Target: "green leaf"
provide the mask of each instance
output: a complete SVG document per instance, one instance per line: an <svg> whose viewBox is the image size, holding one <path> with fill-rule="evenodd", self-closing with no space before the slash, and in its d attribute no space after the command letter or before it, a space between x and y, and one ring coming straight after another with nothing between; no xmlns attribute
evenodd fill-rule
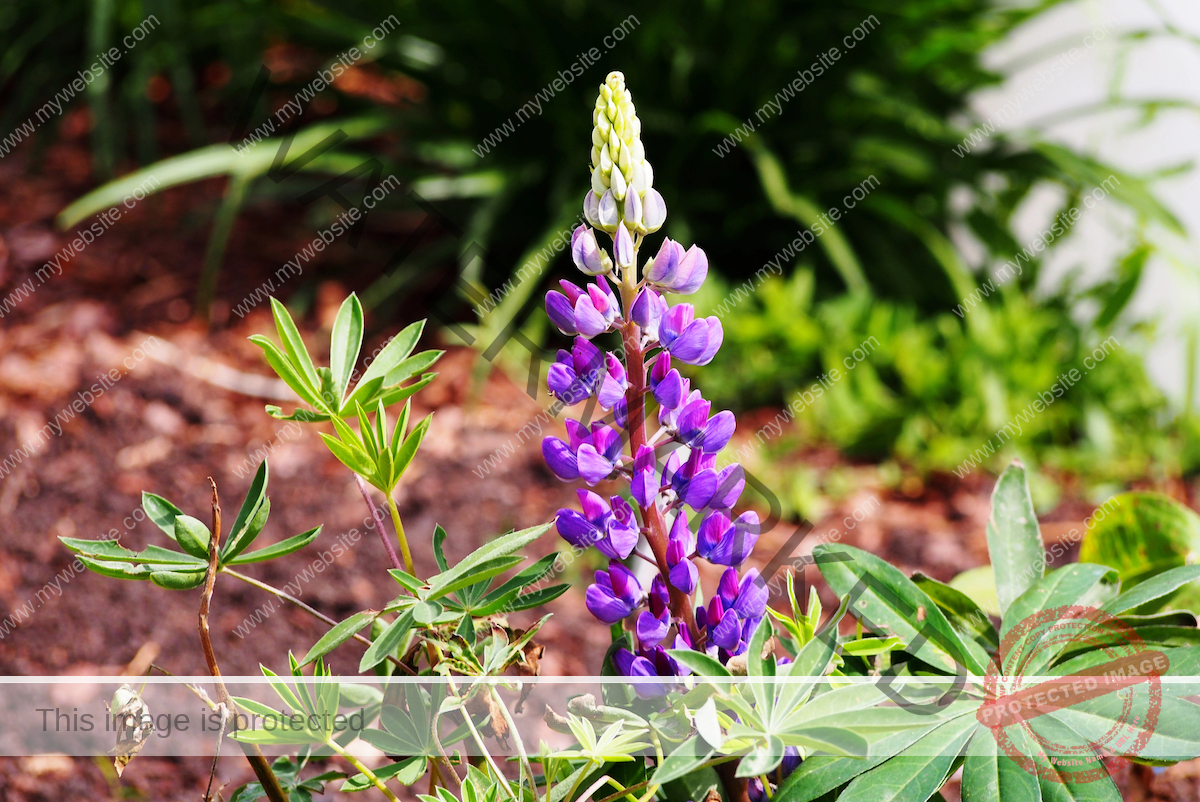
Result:
<svg viewBox="0 0 1200 802"><path fill-rule="evenodd" d="M519 594L503 608L513 612L538 608L561 596L570 589L570 585L560 585L525 593Z"/></svg>
<svg viewBox="0 0 1200 802"><path fill-rule="evenodd" d="M184 551L194 557L207 560L211 534L206 526L196 518L185 515L179 515L175 520L175 539Z"/></svg>
<svg viewBox="0 0 1200 802"><path fill-rule="evenodd" d="M318 397L315 384L317 379L314 371L311 384L301 376L276 345L262 335L253 335L248 338L261 348L268 363L278 376L296 393L298 397L318 410L325 411L325 407Z"/></svg>
<svg viewBox="0 0 1200 802"><path fill-rule="evenodd" d="M206 572L185 572L163 571L153 571L149 577L154 584L169 590L187 590L197 587L204 582Z"/></svg>
<svg viewBox="0 0 1200 802"><path fill-rule="evenodd" d="M361 347L363 335L363 309L355 293L351 293L342 304L334 322L331 338L330 367L333 377L335 397L331 402L333 408L340 409L351 376L354 370Z"/></svg>
<svg viewBox="0 0 1200 802"><path fill-rule="evenodd" d="M400 584L414 595L418 595L425 587L424 583L419 579L407 573L400 569L388 569L388 573Z"/></svg>
<svg viewBox="0 0 1200 802"><path fill-rule="evenodd" d="M429 427L432 417L432 413L417 424L409 435L404 439L403 444L394 454L392 458L392 463L390 485L394 486L413 459Z"/></svg>
<svg viewBox="0 0 1200 802"><path fill-rule="evenodd" d="M997 596L994 572L990 563L964 571L950 580L949 587L965 595L985 613L990 616L1001 617L1001 613Z"/></svg>
<svg viewBox="0 0 1200 802"><path fill-rule="evenodd" d="M1200 549L1200 516L1185 506L1162 494L1138 492L1118 495L1102 505L1103 517L1098 512L1093 518L1093 527L1085 532L1080 551L1080 561L1100 563L1114 567L1120 575L1122 586L1126 591L1158 574L1187 564Z"/></svg>
<svg viewBox="0 0 1200 802"><path fill-rule="evenodd" d="M415 623L424 626L428 626L434 623L443 612L443 607L435 601L421 601L414 605L411 610L411 614Z"/></svg>
<svg viewBox="0 0 1200 802"><path fill-rule="evenodd" d="M706 743L697 736L693 736L681 744L667 756L665 760L657 767L651 779L651 784L659 786L680 778L699 768L712 757L713 753Z"/></svg>
<svg viewBox="0 0 1200 802"><path fill-rule="evenodd" d="M274 405L266 405L264 409L271 417L281 420L288 421L296 421L304 423L324 422L330 419L330 416L324 413L313 412L302 408L298 408L288 415L284 415L281 407Z"/></svg>
<svg viewBox="0 0 1200 802"><path fill-rule="evenodd" d="M175 539L175 518L182 514L181 510L165 499L152 493L142 492L142 506L148 518L174 541Z"/></svg>
<svg viewBox="0 0 1200 802"><path fill-rule="evenodd" d="M262 515L260 520L255 518L266 502L266 489L268 482L268 465L265 459L259 466L232 526L228 529L229 535L222 552L221 558L224 563L245 549L261 531L266 522L266 514Z"/></svg>
<svg viewBox="0 0 1200 802"><path fill-rule="evenodd" d="M972 715L963 715L942 725L903 752L880 765L856 777L838 797L839 802L891 802L898 799L907 802L924 802L937 793L946 781L956 760L971 736L980 726ZM779 795L780 802L787 802Z"/></svg>
<svg viewBox="0 0 1200 802"><path fill-rule="evenodd" d="M1091 325L1096 329L1102 331L1110 327L1127 305L1139 285L1144 267L1153 250L1149 245L1141 244L1124 256L1117 267L1118 279L1111 293L1104 298L1102 308Z"/></svg>
<svg viewBox="0 0 1200 802"><path fill-rule="evenodd" d="M975 675L985 675L989 659L980 646L970 639L965 639L951 626L938 606L910 580L887 562L863 550L843 545L820 544L812 550L819 569L830 586L839 597L850 597L849 611L856 617L870 621L872 628L882 634L899 636L906 645L905 651L944 671L958 673L960 665ZM830 559L826 555L843 559Z"/></svg>
<svg viewBox="0 0 1200 802"><path fill-rule="evenodd" d="M688 649L670 649L667 653L683 666L689 669L699 676L704 677L731 678L732 674L717 660L703 653Z"/></svg>
<svg viewBox="0 0 1200 802"><path fill-rule="evenodd" d="M929 596L947 616L949 623L964 636L973 638L982 645L993 650L999 647L998 634L985 613L969 596L953 587L918 573L911 577L915 585Z"/></svg>
<svg viewBox="0 0 1200 802"><path fill-rule="evenodd" d="M394 779L403 785L412 785L424 776L428 769L428 759L424 756L414 756L386 766L373 770L373 774L380 780ZM372 783L364 774L357 774L345 780L338 790L342 792L354 792L367 790L375 788Z"/></svg>
<svg viewBox="0 0 1200 802"><path fill-rule="evenodd" d="M438 361L445 352L438 350L430 350L415 355L403 361L390 370L384 378L383 386L390 388L429 368Z"/></svg>
<svg viewBox="0 0 1200 802"><path fill-rule="evenodd" d="M433 534L433 553L440 572L444 572L448 570L448 563L444 554L444 543L448 536L445 530L439 524L435 526Z"/></svg>
<svg viewBox="0 0 1200 802"><path fill-rule="evenodd" d="M1035 675L1051 663L1066 644L1060 643L1052 648L1042 645L1041 640L1046 635L1045 628L1034 627L1015 640L1008 636L1015 627L1040 613L1062 607L1076 607L1081 612L1109 599L1109 589L1118 582L1116 571L1106 566L1077 563L1068 565L1049 574L1027 590L1011 604L1002 621L1001 638L1005 646L1003 665L1006 675Z"/></svg>
<svg viewBox="0 0 1200 802"><path fill-rule="evenodd" d="M735 776L741 778L754 777L774 770L782 760L784 752L784 744L777 736L769 735L766 744L760 744L740 759Z"/></svg>
<svg viewBox="0 0 1200 802"><path fill-rule="evenodd" d="M394 404L407 399L414 395L434 380L438 374L428 373L422 376L418 381L412 384L402 387L386 390L378 396L386 406L390 406Z"/></svg>
<svg viewBox="0 0 1200 802"><path fill-rule="evenodd" d="M522 563L525 559L519 555L506 555L472 566L469 571L460 573L456 570L432 577L429 581L429 588L425 595L427 599L432 600L440 598L470 585L488 580Z"/></svg>
<svg viewBox="0 0 1200 802"><path fill-rule="evenodd" d="M323 527L319 526L311 530L288 538L273 545L238 556L228 562L227 565L241 565L273 559L292 553L308 545L319 536Z"/></svg>
<svg viewBox="0 0 1200 802"><path fill-rule="evenodd" d="M981 728L972 736L964 764L961 790L962 802L1008 802L1013 799L1025 802L1040 802L1041 796L1036 778L1006 755L999 754L995 738L990 730Z"/></svg>
<svg viewBox="0 0 1200 802"><path fill-rule="evenodd" d="M408 357L419 340L426 321L422 320L411 324L394 336L377 355L364 372L351 399L366 405L371 399L357 397L359 392L368 384L375 379L383 380L387 373Z"/></svg>
<svg viewBox="0 0 1200 802"><path fill-rule="evenodd" d="M1168 570L1138 585L1105 604L1102 609L1113 615L1120 615L1135 609L1142 613L1147 613L1162 606L1160 602L1171 598L1179 588L1189 585L1200 576L1200 565L1189 565Z"/></svg>
<svg viewBox="0 0 1200 802"><path fill-rule="evenodd" d="M996 583L997 594L1001 615L1005 613L1012 602L1043 577L1044 568L1044 547L1029 490L1025 469L1019 462L1015 462L1003 472L992 494L992 511L987 526L987 542Z"/></svg>
<svg viewBox="0 0 1200 802"><path fill-rule="evenodd" d="M229 564L236 560L240 562L247 562L247 560L241 560L239 556L246 548L254 542L264 527L269 516L271 507L269 499L264 498L251 519L244 527L234 547L227 549L227 553L222 558L222 564Z"/></svg>
<svg viewBox="0 0 1200 802"><path fill-rule="evenodd" d="M351 446L324 432L319 434L335 457L353 472L370 480L375 474L375 466L369 455L363 450Z"/></svg>
<svg viewBox="0 0 1200 802"><path fill-rule="evenodd" d="M386 626L380 635L367 650L360 662L359 671L365 672L370 670L387 659L397 647L401 645L413 624L413 616L410 610L402 614Z"/></svg>
<svg viewBox="0 0 1200 802"><path fill-rule="evenodd" d="M379 614L373 611L364 611L355 614L340 622L326 633L308 652L300 662L301 667L307 665L315 660L324 656L351 638L377 618Z"/></svg>
<svg viewBox="0 0 1200 802"><path fill-rule="evenodd" d="M307 380L309 386L315 391L320 387L320 381L315 367L298 330L285 306L273 296L270 300L278 335L291 364L298 368L303 378Z"/></svg>
<svg viewBox="0 0 1200 802"><path fill-rule="evenodd" d="M81 555L77 558L88 568L94 572L107 577L121 579L140 580L149 579L153 570L147 565L132 565L121 562L111 562L94 559Z"/></svg>
<svg viewBox="0 0 1200 802"><path fill-rule="evenodd" d="M502 536L486 544L470 554L451 569L430 580L431 591L430 598L434 597L433 588L445 588L455 584L460 578L473 572L481 564L515 552L532 542L549 530L553 524L548 523L526 529L512 532Z"/></svg>

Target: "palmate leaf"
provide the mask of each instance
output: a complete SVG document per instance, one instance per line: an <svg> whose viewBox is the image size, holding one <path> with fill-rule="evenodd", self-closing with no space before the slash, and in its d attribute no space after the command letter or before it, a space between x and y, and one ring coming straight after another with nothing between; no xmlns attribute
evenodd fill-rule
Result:
<svg viewBox="0 0 1200 802"><path fill-rule="evenodd" d="M1009 757L1000 753L995 738L989 730L981 728L975 732L968 746L966 759L964 763L961 790L962 802L1007 802L1012 799L1024 802L1040 802L1041 797L1038 780Z"/></svg>

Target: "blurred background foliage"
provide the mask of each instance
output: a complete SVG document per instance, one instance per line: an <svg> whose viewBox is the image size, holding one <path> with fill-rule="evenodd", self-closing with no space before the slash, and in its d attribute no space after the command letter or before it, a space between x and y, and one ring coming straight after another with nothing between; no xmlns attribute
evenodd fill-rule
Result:
<svg viewBox="0 0 1200 802"><path fill-rule="evenodd" d="M864 362L798 415L801 445L830 443L854 458L896 458L920 471L951 470L1103 340L1114 334L1123 345L986 463L996 467L1015 452L1047 467L1107 481L1193 472L1200 454L1187 444L1193 418L1173 412L1148 379L1138 352L1153 331L1124 322L1123 308L1136 289L1156 228L1184 234L1178 221L1154 197L1151 176L1133 176L1040 138L1037 131L994 135L961 157L953 151L976 125L967 100L1004 77L981 66L981 54L1027 21L1065 2L1050 0L1015 5L976 0L754 0L623 4L565 0L318 3L311 0L20 0L0 7L2 130L13 130L93 59L151 13L163 24L86 91L97 182L142 168L178 177L163 186L228 175L200 283L222 294L217 276L229 230L246 204L296 204L297 196L373 156L464 232L428 237L397 266L373 261L324 267L288 290L301 308L316 282L332 275L360 289L379 326L459 294L456 314L478 333L499 333L515 316L539 342L552 343L538 305L551 280L573 274L568 256L550 244L575 223L587 181L587 146L595 88L610 69L622 69L634 94L657 187L668 201L667 235L705 248L716 275L697 305L724 318L726 347L703 381L707 394L738 409L784 405L871 336L879 343ZM1100 285L1039 287L1046 251L962 318L950 311L1021 249L1012 222L1033 192L1052 187L1063 212L1113 173L1120 178L1108 201L1128 212L1127 248ZM342 80L317 95L299 120L312 142L341 127L352 136L283 183L267 178L277 141L260 145L254 157L237 157L226 143L263 64L272 71L266 99L254 108L253 127L391 14L401 23ZM873 175L879 186L828 233L759 287L755 277L814 217ZM835 45L843 56L772 116L755 112ZM59 220L69 226L125 194L117 183L79 200ZM500 300L481 320L454 284L456 275ZM1109 103L1137 107L1145 125L1176 100L1130 100L1115 92ZM546 88L592 47L603 55L560 90ZM1033 62L1076 46L1088 30L1068 31ZM395 212L420 212L409 195L394 192L383 205ZM749 279L757 287L746 299L720 307L729 292ZM328 199L307 210L311 220L330 219L339 210ZM55 137L55 121L38 130L32 158ZM872 18L871 31L847 51L844 38ZM538 269L530 281L513 281L515 270L531 260ZM1118 38L1132 48L1148 31L1126 30ZM541 92L540 114L516 115ZM606 51L605 39L624 23L627 34ZM973 241L970 263L954 243Z"/></svg>

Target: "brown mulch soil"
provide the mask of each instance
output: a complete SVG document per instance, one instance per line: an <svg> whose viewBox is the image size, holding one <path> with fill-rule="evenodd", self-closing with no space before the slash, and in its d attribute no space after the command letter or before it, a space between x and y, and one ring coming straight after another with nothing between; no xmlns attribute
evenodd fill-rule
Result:
<svg viewBox="0 0 1200 802"><path fill-rule="evenodd" d="M109 369L124 375L0 481L0 621L33 600L35 612L0 640L0 675L117 674L141 653L175 674L206 674L195 631L199 591L171 592L152 585L80 573L40 603L34 595L73 561L57 537L100 538L115 530L124 545L137 549L165 538L149 521L126 526L145 489L168 498L188 513L207 520L210 475L220 490L227 517L234 514L261 454L270 452L272 514L258 547L322 524L324 533L312 548L245 571L281 587L309 566L320 546L362 525L366 509L350 474L328 451L310 424L296 436L263 412L264 399L218 387L198 374L213 363L264 378L271 374L247 335L274 332L265 304L241 319L228 311L312 237L312 229L283 211L251 209L242 216L229 245L212 329L193 322L191 306L211 215L223 188L217 181L167 191L143 202L0 322L0 456L39 440L38 432ZM414 399L414 415L434 414L433 427L396 495L421 575L435 573L429 535L438 523L450 533L446 548L452 563L500 532L543 523L575 499L573 487L559 482L542 465L537 436L521 442L516 433L543 408L499 370L477 385L475 352L452 347L437 367L441 377ZM984 534L991 478L975 475L962 482L945 477L896 489L880 485L874 472L820 451L804 455L810 463L862 468L862 481L817 523L800 552L838 528L843 541L866 548L909 571L920 570L942 580L987 561ZM30 169L26 150L0 161L0 293L11 292L71 238L53 227L53 216L90 186L87 153L79 139L50 146L38 171ZM135 759L118 786L98 762L86 759L0 759L0 802L121 798L121 787L144 800L195 800L208 780L208 760ZM271 598L254 588L223 577L217 587L212 618L215 648L226 675L257 674L260 664L284 673L288 650L302 654L327 628L295 608L281 608L242 637L234 630ZM335 619L382 605L397 594L379 539L369 534L302 590L302 599ZM540 664L545 675L595 675L610 638L582 605L589 565L576 564L564 578L573 589L548 607L553 616L537 638L548 646ZM299 322L311 350L322 358L333 314L348 288L361 288L379 273L358 267L356 252L337 245L288 290L310 293L310 312ZM1125 779L1131 799L1196 799L1200 786L1195 765ZM1057 537L1085 519L1092 506L1070 499L1047 518L1047 537ZM782 524L764 536L756 554L760 566L787 541L795 525ZM370 317L367 354L408 321ZM362 649L352 642L331 656L334 671L353 675ZM244 782L251 776L243 760L222 759L221 781ZM528 551L538 557L558 546L552 531ZM544 611L514 614L513 626L527 626ZM857 509L867 512L851 531L843 524ZM510 444L516 449L495 464L487 462ZM422 347L446 347L430 334Z"/></svg>

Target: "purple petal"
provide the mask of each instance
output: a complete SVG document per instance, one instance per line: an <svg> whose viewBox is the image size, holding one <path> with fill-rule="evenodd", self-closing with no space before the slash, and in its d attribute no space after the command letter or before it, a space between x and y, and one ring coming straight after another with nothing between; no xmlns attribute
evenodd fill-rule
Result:
<svg viewBox="0 0 1200 802"><path fill-rule="evenodd" d="M694 553L696 548L696 538L692 533L688 525L687 517L681 510L677 515L672 525L669 535L670 544L678 542L682 544L683 554L690 555Z"/></svg>
<svg viewBox="0 0 1200 802"><path fill-rule="evenodd" d="M649 610L640 613L637 620L635 629L639 643L643 646L660 643L666 636L670 627L669 616L661 619L655 617ZM634 192L628 196L635 196Z"/></svg>
<svg viewBox="0 0 1200 802"><path fill-rule="evenodd" d="M611 563L608 572L613 592L616 597L625 601L632 609L639 604L642 591L640 583L632 572L619 563Z"/></svg>
<svg viewBox="0 0 1200 802"><path fill-rule="evenodd" d="M620 648L614 652L612 659L614 664L619 673L624 676L630 676L635 656L632 652L625 648Z"/></svg>
<svg viewBox="0 0 1200 802"><path fill-rule="evenodd" d="M745 487L745 477L744 470L740 464L732 464L721 470L718 474L718 485L713 497L708 504L715 509L729 509L736 503Z"/></svg>
<svg viewBox="0 0 1200 802"><path fill-rule="evenodd" d="M605 319L609 320L615 317L616 310L609 297L599 286L593 284L587 286L587 291L592 304Z"/></svg>
<svg viewBox="0 0 1200 802"><path fill-rule="evenodd" d="M647 287L640 291L631 308L630 313L631 319L638 324L644 334L652 340L658 338L661 318L667 309L666 303L658 293Z"/></svg>
<svg viewBox="0 0 1200 802"><path fill-rule="evenodd" d="M750 569L741 582L736 600L732 607L744 618L750 619L759 618L765 614L769 593L766 582L761 580L758 569Z"/></svg>
<svg viewBox="0 0 1200 802"><path fill-rule="evenodd" d="M680 412L677 419L678 430L689 439L695 438L701 433L708 420L708 416L711 406L709 402L701 398L689 401Z"/></svg>
<svg viewBox="0 0 1200 802"><path fill-rule="evenodd" d="M710 561L719 564L728 564L713 559L713 556L723 544L725 534L730 528L729 520L722 512L714 512L703 521L697 532L697 554Z"/></svg>
<svg viewBox="0 0 1200 802"><path fill-rule="evenodd" d="M546 311L551 321L559 330L568 335L573 335L577 333L575 322L573 306L566 296L556 291L549 291L546 296Z"/></svg>
<svg viewBox="0 0 1200 802"><path fill-rule="evenodd" d="M682 246L666 237L661 245L658 252L651 262L646 272L645 276L648 281L659 284L669 284L674 277L678 269L680 260L683 255Z"/></svg>
<svg viewBox="0 0 1200 802"><path fill-rule="evenodd" d="M694 306L685 303L670 307L663 316L660 326L660 337L665 347L669 345L694 321Z"/></svg>
<svg viewBox="0 0 1200 802"><path fill-rule="evenodd" d="M569 509L560 509L556 516L555 522L558 533L571 545L580 548L588 548L596 544L604 534L594 526L590 521L577 511Z"/></svg>
<svg viewBox="0 0 1200 802"><path fill-rule="evenodd" d="M709 327L702 321L694 321L685 328L682 333L667 346L674 358L687 364L697 364L707 351L709 342ZM577 320L577 324L582 330L582 326Z"/></svg>
<svg viewBox="0 0 1200 802"><path fill-rule="evenodd" d="M574 310L576 327L580 334L586 337L594 337L606 331L610 324L605 318L595 307L590 297L581 296L575 305Z"/></svg>
<svg viewBox="0 0 1200 802"><path fill-rule="evenodd" d="M606 375L603 380L598 397L600 406L605 409L611 409L624 399L624 395L628 385L619 382L613 379L612 375Z"/></svg>
<svg viewBox="0 0 1200 802"><path fill-rule="evenodd" d="M580 477L577 456L565 442L555 437L545 437L542 442L542 451L544 459L547 465L556 476L563 481L571 481Z"/></svg>
<svg viewBox="0 0 1200 802"><path fill-rule="evenodd" d="M698 584L698 569L690 559L685 558L669 570L669 577L672 585L681 592L689 595L693 593Z"/></svg>
<svg viewBox="0 0 1200 802"><path fill-rule="evenodd" d="M684 386L682 377L677 369L672 369L653 389L654 396L661 406L671 409L677 408L682 400ZM664 352L664 356L669 356L668 352Z"/></svg>
<svg viewBox="0 0 1200 802"><path fill-rule="evenodd" d="M603 265L598 244L593 230L586 225L581 224L573 233L571 244L572 258L577 268L588 275L594 275L603 271Z"/></svg>
<svg viewBox="0 0 1200 802"><path fill-rule="evenodd" d="M632 228L637 229L641 225L643 212L643 206L641 197L635 192L628 192L624 200L624 208L623 213L624 221Z"/></svg>
<svg viewBox="0 0 1200 802"><path fill-rule="evenodd" d="M708 505L717 487L717 473L710 468L697 473L688 483L682 497L686 504L696 510L701 509Z"/></svg>
<svg viewBox="0 0 1200 802"><path fill-rule="evenodd" d="M594 485L608 477L613 472L613 463L603 456L590 444L585 444L580 447L578 455L578 468L579 474L589 485Z"/></svg>
<svg viewBox="0 0 1200 802"><path fill-rule="evenodd" d="M727 650L734 650L742 639L741 620L737 613L732 611L727 611L718 624L712 630L711 639L715 644Z"/></svg>
<svg viewBox="0 0 1200 802"><path fill-rule="evenodd" d="M614 520L609 523L607 534L607 539L596 544L599 551L611 560L624 560L632 553L640 538L640 534L635 521L621 523Z"/></svg>
<svg viewBox="0 0 1200 802"><path fill-rule="evenodd" d="M708 269L708 261L705 252L697 246L693 245L680 261L676 274L672 283L672 287L675 292L681 294L692 294L701 286L707 277Z"/></svg>
<svg viewBox="0 0 1200 802"><path fill-rule="evenodd" d="M643 196L643 205L642 218L644 228L650 233L657 231L665 221L667 210L663 198L657 190L651 188L646 190Z"/></svg>
<svg viewBox="0 0 1200 802"><path fill-rule="evenodd" d="M708 335L707 344L704 350L693 364L698 365L706 365L713 359L720 348L723 341L723 329L719 320L716 316L711 316L705 320L708 324Z"/></svg>
<svg viewBox="0 0 1200 802"><path fill-rule="evenodd" d="M564 279L559 281L559 285L563 289L563 293L573 308L575 304L584 293L580 287L569 281Z"/></svg>
<svg viewBox="0 0 1200 802"><path fill-rule="evenodd" d="M736 424L736 420L732 412L725 410L712 417L704 427L701 446L704 452L710 454L716 454L728 443L734 432Z"/></svg>
<svg viewBox="0 0 1200 802"><path fill-rule="evenodd" d="M585 596L585 603L588 610L598 619L604 623L611 625L626 618L632 611L632 607L624 602L616 598L601 585L594 584L588 587Z"/></svg>
<svg viewBox="0 0 1200 802"><path fill-rule="evenodd" d="M650 507L656 497L659 490L659 483L653 471L636 471L631 482L631 494L640 506L644 508Z"/></svg>
<svg viewBox="0 0 1200 802"><path fill-rule="evenodd" d="M731 567L726 569L722 574L718 584L717 595L721 598L723 605L727 608L731 607L738 597L739 591L739 580L737 570Z"/></svg>
<svg viewBox="0 0 1200 802"><path fill-rule="evenodd" d="M620 432L609 426L600 426L592 433L592 446L611 463L615 463L621 453L623 443Z"/></svg>
<svg viewBox="0 0 1200 802"><path fill-rule="evenodd" d="M589 490L581 488L577 490L577 495L585 517L598 525L611 515L610 507L601 496Z"/></svg>

